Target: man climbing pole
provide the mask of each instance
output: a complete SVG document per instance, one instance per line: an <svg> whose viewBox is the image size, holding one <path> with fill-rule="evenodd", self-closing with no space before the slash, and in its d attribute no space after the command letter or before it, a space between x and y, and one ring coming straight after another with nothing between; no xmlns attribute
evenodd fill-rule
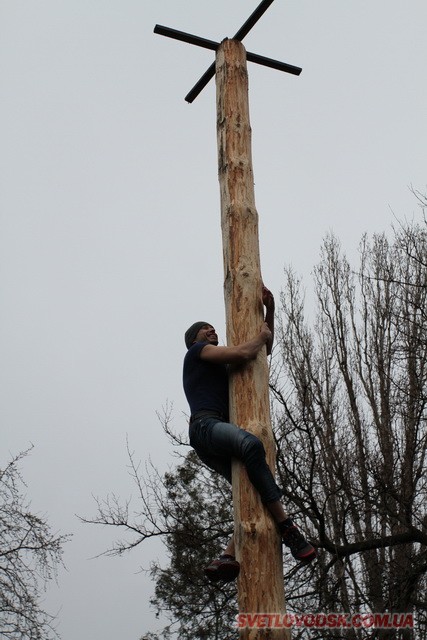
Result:
<svg viewBox="0 0 427 640"><path fill-rule="evenodd" d="M233 481L234 535L237 557L245 567L238 580L238 604L240 612L272 612L283 614L286 609L279 534L268 511L272 514L293 554L307 562L315 556L315 552L285 513L279 499L280 492L268 468L268 463L273 469L275 449L269 411L268 368L263 345L272 342L268 324L262 326L261 276L258 234L258 216L255 204L249 114L247 60L296 75L302 73L300 68L247 52L241 42L274 0L262 0L232 39L224 39L219 43L156 24L155 32L216 51L216 61L203 75L186 97L187 102L192 102L211 78L216 76L218 163L218 175L220 184L224 271L224 296L228 343L235 346L218 348L218 340L212 326L207 322L196 323L186 332L186 343L189 350L185 365L184 383L192 414L190 430L193 445L203 460L230 480L232 465ZM235 559L233 542L229 543L225 557L213 562L207 570L209 577L230 579L238 574L239 566ZM265 630L241 628L238 635L243 640L266 640ZM269 629L268 640L290 640L290 631L286 629ZM244 426L245 431L229 423L229 419ZM262 499L269 509L262 509ZM228 415L228 386L230 411Z"/></svg>
<svg viewBox="0 0 427 640"><path fill-rule="evenodd" d="M249 361L255 359L259 351L266 345L268 355L271 351L274 333L274 297L267 288L263 287L262 298L266 311L265 320L258 334L252 339L236 346L218 346L218 337L212 325L203 321L196 322L185 332L185 342L188 350L184 360L183 379L184 389L191 411L189 430L190 443L202 461L210 468L219 473L231 483L231 466L233 457L240 460L245 467L250 481L259 494L262 501L276 522L284 544L289 547L295 559L307 563L316 558L316 550L305 538L285 511L280 500L282 494L266 461L264 446L258 437L229 422L228 404L229 400L228 371L230 367L243 366ZM240 570L240 565L235 556L234 538L232 538L220 558L213 560L205 570L207 576L212 582L221 581L226 582L236 579Z"/></svg>

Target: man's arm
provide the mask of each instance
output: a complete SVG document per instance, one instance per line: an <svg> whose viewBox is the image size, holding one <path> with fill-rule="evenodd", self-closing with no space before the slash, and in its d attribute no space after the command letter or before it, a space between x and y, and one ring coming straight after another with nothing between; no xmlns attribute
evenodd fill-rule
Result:
<svg viewBox="0 0 427 640"><path fill-rule="evenodd" d="M274 337L274 324L275 304L274 297L270 290L263 285L262 294L262 299L263 303L266 308L265 322L268 326L271 334L271 338L267 342L267 355L271 354Z"/></svg>
<svg viewBox="0 0 427 640"><path fill-rule="evenodd" d="M203 360L220 364L242 364L250 360L255 359L258 353L264 345L272 341L271 332L267 323L263 323L260 332L256 337L249 341L236 346L228 347L211 345L207 344L202 350L199 357Z"/></svg>

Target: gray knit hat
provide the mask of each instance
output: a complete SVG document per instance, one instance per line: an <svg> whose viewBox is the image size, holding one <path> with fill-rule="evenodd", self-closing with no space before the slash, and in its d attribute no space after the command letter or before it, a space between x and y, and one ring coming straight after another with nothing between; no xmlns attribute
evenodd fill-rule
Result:
<svg viewBox="0 0 427 640"><path fill-rule="evenodd" d="M210 325L210 323L202 321L199 321L190 326L185 333L185 343L188 349L190 348L196 338L198 333L203 326Z"/></svg>

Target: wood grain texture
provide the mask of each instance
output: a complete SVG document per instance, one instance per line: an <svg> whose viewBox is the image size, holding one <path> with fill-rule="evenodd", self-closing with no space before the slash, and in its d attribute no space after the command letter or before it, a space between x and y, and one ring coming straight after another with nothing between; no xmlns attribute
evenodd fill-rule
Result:
<svg viewBox="0 0 427 640"><path fill-rule="evenodd" d="M263 321L262 284L259 250L258 216L255 204L254 184L251 151L251 133L248 102L248 79L245 48L237 40L224 40L218 50L216 61L218 165L221 200L221 222L223 239L224 285L228 345L235 345L253 338L259 331ZM244 613L285 613L285 604L281 542L275 524L252 486L242 465L236 461L233 466L233 495L237 557L241 564L241 571L238 582L239 612ZM275 458L275 447L270 418L267 356L264 348L257 358L230 376L230 397L231 421L261 438L266 450L268 463L274 474ZM290 630L240 629L240 637L246 640L290 639Z"/></svg>

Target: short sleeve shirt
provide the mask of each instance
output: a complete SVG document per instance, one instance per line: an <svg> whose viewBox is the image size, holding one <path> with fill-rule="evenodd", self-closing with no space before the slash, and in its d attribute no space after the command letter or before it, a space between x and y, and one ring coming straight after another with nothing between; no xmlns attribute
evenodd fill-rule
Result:
<svg viewBox="0 0 427 640"><path fill-rule="evenodd" d="M228 419L229 405L229 398L228 371L226 365L206 361L201 359L200 354L208 342L199 342L192 345L188 351L184 359L183 374L183 380L184 390L190 409L192 415L199 411L205 410L216 411L222 415L224 419Z"/></svg>

